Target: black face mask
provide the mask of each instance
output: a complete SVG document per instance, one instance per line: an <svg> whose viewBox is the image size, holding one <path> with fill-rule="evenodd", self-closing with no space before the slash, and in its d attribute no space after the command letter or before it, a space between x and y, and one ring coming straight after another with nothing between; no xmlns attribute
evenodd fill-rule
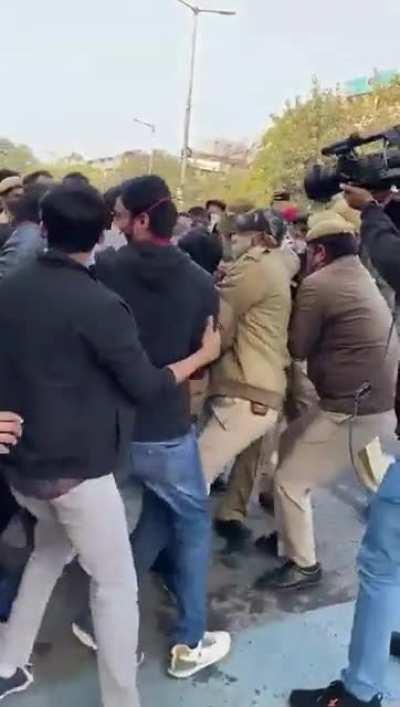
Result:
<svg viewBox="0 0 400 707"><path fill-rule="evenodd" d="M393 198L387 205L384 210L386 214L392 221L396 227L400 230L400 200Z"/></svg>

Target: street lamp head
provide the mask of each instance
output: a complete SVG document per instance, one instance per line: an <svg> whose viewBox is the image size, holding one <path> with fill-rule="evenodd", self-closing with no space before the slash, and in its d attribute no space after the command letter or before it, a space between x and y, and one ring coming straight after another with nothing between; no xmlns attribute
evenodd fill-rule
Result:
<svg viewBox="0 0 400 707"><path fill-rule="evenodd" d="M153 133L153 135L156 131L156 126L152 123L145 121L136 117L134 117L133 120L133 122L146 127L150 129Z"/></svg>
<svg viewBox="0 0 400 707"><path fill-rule="evenodd" d="M177 0L179 3L187 7L195 13L198 14L199 8L196 7L190 3L185 0Z"/></svg>
<svg viewBox="0 0 400 707"><path fill-rule="evenodd" d="M199 9L199 12L202 13L211 14L215 14L223 16L235 16L237 15L236 11L222 10L215 10Z"/></svg>
<svg viewBox="0 0 400 707"><path fill-rule="evenodd" d="M176 0L181 4L185 6L190 9L193 13L197 15L202 14L215 14L223 16L234 16L237 14L236 11L224 10L218 10L203 8L193 5L185 0Z"/></svg>

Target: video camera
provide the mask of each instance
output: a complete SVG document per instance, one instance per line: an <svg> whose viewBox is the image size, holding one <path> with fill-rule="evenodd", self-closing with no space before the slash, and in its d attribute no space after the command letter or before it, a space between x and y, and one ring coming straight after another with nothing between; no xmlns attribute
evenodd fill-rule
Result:
<svg viewBox="0 0 400 707"><path fill-rule="evenodd" d="M346 139L335 143L322 149L322 155L336 157L336 164L331 166L327 165L314 165L306 175L304 185L307 196L312 200L321 201L327 201L340 191L340 183L349 183L372 190L382 190L389 189L393 186L400 187L400 124L386 131L366 136L355 133ZM363 155L358 152L356 148L380 141L384 144L379 152Z"/></svg>

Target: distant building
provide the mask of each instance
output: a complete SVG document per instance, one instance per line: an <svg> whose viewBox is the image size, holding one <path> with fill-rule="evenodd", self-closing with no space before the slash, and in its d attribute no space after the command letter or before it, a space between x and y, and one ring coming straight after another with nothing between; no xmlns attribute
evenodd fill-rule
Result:
<svg viewBox="0 0 400 707"><path fill-rule="evenodd" d="M190 150L189 162L192 167L200 171L219 173L227 173L233 168L245 168L249 165L251 152L247 145L237 142L230 142L223 140L217 140L207 145L206 149L202 151L198 150Z"/></svg>
<svg viewBox="0 0 400 707"><path fill-rule="evenodd" d="M344 83L343 86L344 93L349 97L357 97L365 95L371 92L376 87L382 87L389 86L399 75L399 70L386 70L384 71L375 71L372 77L365 76L361 77L358 77Z"/></svg>
<svg viewBox="0 0 400 707"><path fill-rule="evenodd" d="M87 160L87 164L92 167L100 170L105 171L114 170L121 166L122 158L120 154L115 156L103 157Z"/></svg>
<svg viewBox="0 0 400 707"><path fill-rule="evenodd" d="M129 150L131 151L126 151L118 155L101 157L93 159L87 160L87 164L92 167L100 170L104 172L116 170L116 169L120 168L123 162L132 158L143 157L147 159L147 155L143 151L137 150Z"/></svg>

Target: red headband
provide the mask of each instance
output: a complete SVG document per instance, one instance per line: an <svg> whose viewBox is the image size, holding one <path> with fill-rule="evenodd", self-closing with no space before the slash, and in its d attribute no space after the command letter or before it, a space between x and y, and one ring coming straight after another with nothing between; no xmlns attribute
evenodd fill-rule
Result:
<svg viewBox="0 0 400 707"><path fill-rule="evenodd" d="M170 196L166 197L165 197L159 200L152 205L143 212L148 214L150 213L156 208L160 205L164 203L171 202L171 200L172 200Z"/></svg>
<svg viewBox="0 0 400 707"><path fill-rule="evenodd" d="M160 205L164 203L171 202L172 198L169 196L161 199L156 202L143 212L142 213L149 215L152 211ZM169 239L165 239L154 237L152 237L150 242L154 245L164 247L169 245L170 243Z"/></svg>

